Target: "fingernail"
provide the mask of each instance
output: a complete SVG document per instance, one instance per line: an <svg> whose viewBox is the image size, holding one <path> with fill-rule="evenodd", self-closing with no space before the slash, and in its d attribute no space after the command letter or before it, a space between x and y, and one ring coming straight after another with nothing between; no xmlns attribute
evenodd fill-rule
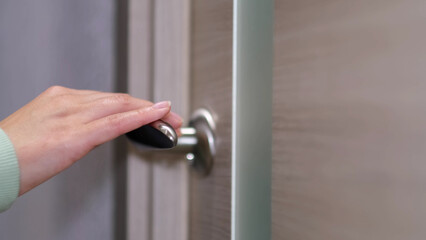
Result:
<svg viewBox="0 0 426 240"><path fill-rule="evenodd" d="M151 107L155 109L160 109L167 108L171 106L171 102L169 101L164 101L156 103Z"/></svg>

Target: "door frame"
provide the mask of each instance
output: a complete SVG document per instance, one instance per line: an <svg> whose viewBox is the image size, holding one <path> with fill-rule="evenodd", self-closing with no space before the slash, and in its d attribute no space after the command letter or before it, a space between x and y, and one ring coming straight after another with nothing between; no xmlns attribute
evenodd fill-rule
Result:
<svg viewBox="0 0 426 240"><path fill-rule="evenodd" d="M271 239L271 190L272 124L273 12L274 7L273 0L234 0L233 47L233 78L232 183L232 240ZM129 0L128 77L128 85L129 93L135 96L156 101L161 100L172 100L174 109L187 119L189 111L190 25L190 0L181 1L177 4L171 0L158 1L150 0ZM127 239L157 240L164 239L188 240L189 184L188 168L184 159L170 166L165 159L152 161L149 154L140 155L129 146L127 177L127 223ZM161 87L165 85L174 86L167 88Z"/></svg>
<svg viewBox="0 0 426 240"><path fill-rule="evenodd" d="M188 120L189 104L189 73L190 5L190 0L175 1L169 0L160 1L150 0L129 0L128 35L128 90L131 95L155 102L165 100L171 100L173 110ZM183 155L179 157L155 154L155 161L149 153L140 154L129 144L127 171L127 239L154 240L167 239L188 240L188 205L189 177L187 164Z"/></svg>
<svg viewBox="0 0 426 240"><path fill-rule="evenodd" d="M272 153L272 94L273 72L273 46L274 0L234 0L233 59L233 90L232 179L232 240L246 240L271 239L271 175Z"/></svg>

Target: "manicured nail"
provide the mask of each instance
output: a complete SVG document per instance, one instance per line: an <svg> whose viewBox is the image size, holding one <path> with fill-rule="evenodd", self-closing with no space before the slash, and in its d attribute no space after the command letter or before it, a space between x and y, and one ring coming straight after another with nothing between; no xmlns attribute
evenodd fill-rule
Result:
<svg viewBox="0 0 426 240"><path fill-rule="evenodd" d="M156 109L160 109L167 108L171 106L171 102L169 101L161 101L163 102L159 102L153 105L152 108Z"/></svg>

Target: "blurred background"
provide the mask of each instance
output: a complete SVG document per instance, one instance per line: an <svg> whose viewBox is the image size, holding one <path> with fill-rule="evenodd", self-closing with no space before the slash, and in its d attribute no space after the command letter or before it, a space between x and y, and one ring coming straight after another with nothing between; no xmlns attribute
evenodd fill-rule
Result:
<svg viewBox="0 0 426 240"><path fill-rule="evenodd" d="M31 100L51 85L61 85L72 88L111 91L118 90L115 77L115 47L116 3L112 0L75 0L71 1L63 0L18 1L10 0L0 0L0 119L3 119ZM0 214L0 225L1 239L102 239L106 240L114 238L114 209L115 200L114 196L115 176L113 170L114 150L112 142L99 147L63 173L18 199L10 210Z"/></svg>

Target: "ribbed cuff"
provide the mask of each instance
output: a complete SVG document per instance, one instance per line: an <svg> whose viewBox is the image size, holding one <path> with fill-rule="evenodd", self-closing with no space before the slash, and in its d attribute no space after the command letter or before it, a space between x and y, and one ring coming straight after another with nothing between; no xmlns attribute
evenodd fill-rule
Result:
<svg viewBox="0 0 426 240"><path fill-rule="evenodd" d="M7 210L13 203L18 196L19 192L19 187L20 176L19 167L17 157L12 143L4 131L0 128L0 212Z"/></svg>

